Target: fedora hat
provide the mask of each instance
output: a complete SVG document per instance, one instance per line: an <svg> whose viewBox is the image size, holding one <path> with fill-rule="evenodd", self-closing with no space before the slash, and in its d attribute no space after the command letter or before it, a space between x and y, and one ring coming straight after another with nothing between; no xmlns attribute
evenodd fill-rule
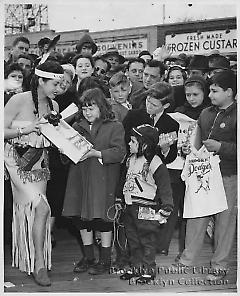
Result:
<svg viewBox="0 0 240 296"><path fill-rule="evenodd" d="M226 70L230 69L230 62L225 56L219 55L212 56L214 55L212 55L210 60L209 61L209 68L210 70L219 69Z"/></svg>
<svg viewBox="0 0 240 296"><path fill-rule="evenodd" d="M208 57L203 55L194 55L190 61L188 68L188 70L195 70L193 69L200 70L209 70L208 63Z"/></svg>
<svg viewBox="0 0 240 296"><path fill-rule="evenodd" d="M116 47L112 47L108 49L106 53L102 55L102 58L106 58L105 59L109 57L110 56L117 56L119 59L119 63L122 64L124 63L125 59L122 55L120 55Z"/></svg>

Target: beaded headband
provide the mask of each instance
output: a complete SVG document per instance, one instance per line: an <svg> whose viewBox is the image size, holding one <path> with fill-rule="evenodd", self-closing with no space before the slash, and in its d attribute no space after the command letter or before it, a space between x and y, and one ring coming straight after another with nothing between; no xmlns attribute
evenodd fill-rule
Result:
<svg viewBox="0 0 240 296"><path fill-rule="evenodd" d="M51 79L62 79L64 78L64 74L60 74L56 73L48 72L37 69L35 69L35 75L39 76L40 77Z"/></svg>

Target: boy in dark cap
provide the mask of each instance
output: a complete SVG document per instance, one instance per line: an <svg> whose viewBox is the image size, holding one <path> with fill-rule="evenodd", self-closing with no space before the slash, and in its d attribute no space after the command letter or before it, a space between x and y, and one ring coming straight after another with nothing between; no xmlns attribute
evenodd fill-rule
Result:
<svg viewBox="0 0 240 296"><path fill-rule="evenodd" d="M76 48L77 54L81 54L94 55L97 51L97 46L94 42L90 35L86 33L83 36L79 41L76 46Z"/></svg>
<svg viewBox="0 0 240 296"><path fill-rule="evenodd" d="M156 277L156 264L155 260L156 254L156 238L159 227L159 223L164 223L171 213L173 207L172 194L169 175L166 167L160 158L156 153L159 139L158 129L146 124L140 126L136 127L131 130L131 139L129 143L131 153L126 163L126 172L123 176L119 192L119 199L126 204L123 220L130 249L131 259L131 270L127 271L119 277L123 280L129 280L135 277L137 282L143 284L148 283ZM145 213L160 213L159 220L153 220Z"/></svg>

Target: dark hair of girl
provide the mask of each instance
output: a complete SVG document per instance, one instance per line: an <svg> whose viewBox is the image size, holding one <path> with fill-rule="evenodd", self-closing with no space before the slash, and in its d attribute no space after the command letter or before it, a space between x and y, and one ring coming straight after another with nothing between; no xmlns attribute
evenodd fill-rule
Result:
<svg viewBox="0 0 240 296"><path fill-rule="evenodd" d="M82 107L89 107L87 106L97 105L100 110L100 118L105 121L106 120L111 120L115 118L115 116L112 110L112 108L109 102L107 101L105 96L103 92L98 88L95 88L84 91L80 99L79 105L80 109L81 117L83 117L82 112Z"/></svg>
<svg viewBox="0 0 240 296"><path fill-rule="evenodd" d="M168 70L166 78L166 82L170 81L169 80L169 77L172 71L177 70L178 70L182 73L183 79L185 82L187 78L187 74L185 70L185 68L184 70L181 66L175 65L172 66L170 66L169 70Z"/></svg>
<svg viewBox="0 0 240 296"><path fill-rule="evenodd" d="M136 133L135 133L133 129L131 131L131 136L134 136L137 140L139 144L138 149L137 155L136 153L137 158L143 156L145 157L148 163L150 163L155 155L156 153L157 146L152 144L150 144L142 137Z"/></svg>
<svg viewBox="0 0 240 296"><path fill-rule="evenodd" d="M80 98L82 96L83 92L89 89L97 88L101 89L106 97L109 97L109 91L105 84L98 79L97 77L92 76L90 77L86 77L83 79L81 81L78 88L78 97Z"/></svg>
<svg viewBox="0 0 240 296"><path fill-rule="evenodd" d="M38 66L37 65L37 69L47 72L50 72L58 74L62 74L64 73L63 69L59 63L54 61L47 61L42 64ZM31 80L30 86L32 94L32 98L34 103L35 109L34 114L38 114L39 110L38 109L38 94L37 90L39 85L39 79L40 77L34 74ZM51 99L48 99L48 102L51 110L53 110L53 105ZM46 78L43 78L42 77L43 81L46 81L50 79Z"/></svg>
<svg viewBox="0 0 240 296"><path fill-rule="evenodd" d="M95 64L92 56L87 54L79 54L74 57L73 58L71 61L72 65L76 68L77 61L81 58L85 58L89 60L91 64L91 65L93 69Z"/></svg>

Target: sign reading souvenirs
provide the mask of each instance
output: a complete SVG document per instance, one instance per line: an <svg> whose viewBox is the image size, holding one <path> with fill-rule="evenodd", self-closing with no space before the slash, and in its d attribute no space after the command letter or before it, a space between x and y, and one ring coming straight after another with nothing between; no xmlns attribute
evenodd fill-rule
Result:
<svg viewBox="0 0 240 296"><path fill-rule="evenodd" d="M146 50L147 50L148 46L147 45L147 38L142 38L138 39L129 39L125 40L123 39L115 41L109 42L98 42L96 43L98 48L96 55L101 55L107 52L108 49L114 47L118 49L119 54L124 56L125 58L130 57L137 57L141 51Z"/></svg>
<svg viewBox="0 0 240 296"><path fill-rule="evenodd" d="M218 50L221 53L228 53L237 51L237 32L234 28L230 30L223 30L202 32L198 35L197 32L193 33L177 34L173 37L172 35L166 35L166 44L167 48L171 51L173 56L182 53L189 55L200 54L205 54L209 53L214 50Z"/></svg>

